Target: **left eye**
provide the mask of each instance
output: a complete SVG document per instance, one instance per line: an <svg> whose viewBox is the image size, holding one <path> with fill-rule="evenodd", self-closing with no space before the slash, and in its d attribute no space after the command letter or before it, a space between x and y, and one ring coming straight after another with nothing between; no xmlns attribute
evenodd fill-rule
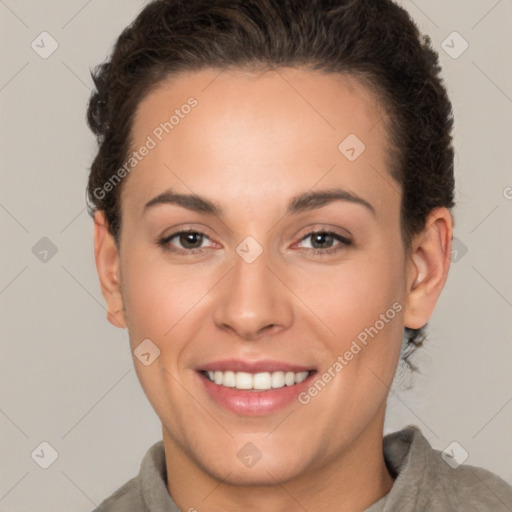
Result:
<svg viewBox="0 0 512 512"><path fill-rule="evenodd" d="M308 239L312 240L312 247L310 247L315 254L322 253L330 253L341 249L345 246L351 245L351 241L347 238L338 234L333 232L323 231L316 231L311 233L310 233L301 239L301 242ZM336 240L341 243L332 247L332 243L335 239ZM315 247L315 245L319 245L321 247ZM327 243L328 247L324 247Z"/></svg>

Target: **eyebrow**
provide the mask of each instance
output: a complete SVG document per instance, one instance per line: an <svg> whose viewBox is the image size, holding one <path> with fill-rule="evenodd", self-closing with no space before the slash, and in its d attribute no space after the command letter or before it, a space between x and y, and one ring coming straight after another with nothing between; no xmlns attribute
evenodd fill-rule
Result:
<svg viewBox="0 0 512 512"><path fill-rule="evenodd" d="M287 210L287 215L294 214L321 208L335 201L342 201L364 206L376 217L375 208L367 201L353 192L340 188L330 188L332 189L304 193L294 197L290 200ZM223 210L218 203L209 200L195 194L181 194L177 193L170 188L155 197L146 203L143 210L143 214L152 207L164 204L174 204L195 212L221 217L223 214Z"/></svg>

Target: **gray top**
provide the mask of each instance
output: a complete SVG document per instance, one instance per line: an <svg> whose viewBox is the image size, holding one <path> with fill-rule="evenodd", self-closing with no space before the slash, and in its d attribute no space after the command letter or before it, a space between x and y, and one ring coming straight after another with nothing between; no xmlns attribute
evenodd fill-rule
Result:
<svg viewBox="0 0 512 512"><path fill-rule="evenodd" d="M393 486L389 493L371 506L364 512L449 512L453 511L476 512L512 512L512 487L499 477L484 469L464 464L453 468L441 456L441 451L434 450L418 428L414 426L409 426L401 430L385 436L383 442L384 457L390 473L396 478ZM163 443L161 439L150 447L142 460L139 474L127 482L112 495L101 503L93 512L181 512L167 491L167 473Z"/></svg>

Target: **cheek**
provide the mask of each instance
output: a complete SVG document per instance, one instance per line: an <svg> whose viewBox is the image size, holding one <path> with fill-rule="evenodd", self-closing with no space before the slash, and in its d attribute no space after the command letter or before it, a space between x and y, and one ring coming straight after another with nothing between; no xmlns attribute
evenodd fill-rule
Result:
<svg viewBox="0 0 512 512"><path fill-rule="evenodd" d="M331 356L325 362L324 372L337 362L341 364L333 370L336 375L329 399L344 404L353 403L355 408L362 401L378 404L386 394L386 386L390 385L399 359L403 328L404 278L403 266L404 262L401 256L389 248L389 252L384 250L362 254L333 269L325 271L325 275L315 274L317 286L303 287L304 299L329 328L323 338L324 346Z"/></svg>
<svg viewBox="0 0 512 512"><path fill-rule="evenodd" d="M163 257L155 257L151 251L135 249L125 251L126 258L123 262L122 284L127 323L132 354L143 340L149 339L160 351L155 361L146 367L133 354L135 367L140 382L150 402L157 411L167 410L167 400L178 401L180 387L176 387L173 377L180 374L180 364L182 355L192 334L193 325L188 321L193 317L195 307L205 292L205 285L201 275L191 276L184 266L168 264Z"/></svg>
<svg viewBox="0 0 512 512"><path fill-rule="evenodd" d="M316 306L311 307L330 329L323 338L323 343L329 354L325 359L320 379L328 383L316 405L315 414L323 414L320 410L330 403L341 407L346 417L362 419L373 412L385 398L395 373L400 353L403 325L403 262L397 254L387 259L383 251L376 256L355 258L345 265L340 265L335 272L331 271L320 279L317 274L316 283L323 286L310 287L308 299ZM308 293L305 286L302 293Z"/></svg>
<svg viewBox="0 0 512 512"><path fill-rule="evenodd" d="M173 374L182 370L187 361L186 354L194 345L190 343L198 334L198 330L205 327L205 323L198 320L208 314L208 293L216 284L225 271L213 270L212 265L177 264L168 260L165 255L153 249L135 248L126 251L127 257L123 264L123 294L126 312L126 318L132 351L145 339L150 339L160 350L158 363Z"/></svg>
<svg viewBox="0 0 512 512"><path fill-rule="evenodd" d="M197 304L205 292L206 284L203 277L199 272L192 276L185 265L173 265L166 263L165 258L153 256L144 250L133 250L123 263L122 284L128 327L130 334L142 339L147 338L154 339L157 344L171 337L174 328Z"/></svg>
<svg viewBox="0 0 512 512"><path fill-rule="evenodd" d="M396 303L402 304L404 300L404 283L403 262L396 252L387 259L384 251L379 251L375 256L369 253L356 255L336 266L312 267L294 284L294 290L308 305L331 329L339 340L345 340L355 336L366 327L372 325Z"/></svg>

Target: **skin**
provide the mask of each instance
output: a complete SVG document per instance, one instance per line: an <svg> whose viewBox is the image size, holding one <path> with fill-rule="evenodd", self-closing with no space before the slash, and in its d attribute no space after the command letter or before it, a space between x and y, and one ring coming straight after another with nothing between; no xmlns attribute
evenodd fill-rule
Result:
<svg viewBox="0 0 512 512"><path fill-rule="evenodd" d="M141 146L152 131L193 95L199 103L131 172L123 184L121 200L122 231L119 248L115 244L101 211L95 213L95 261L111 324L128 329L132 351L147 337L160 349L160 356L147 367L134 356L134 367L146 395L161 420L170 493L180 509L219 511L362 511L389 491L394 482L385 465L382 452L383 425L387 395L399 360L403 327L420 328L430 319L449 270L453 220L447 208L436 208L428 217L425 229L414 238L410 252L405 249L400 232L401 188L390 176L385 115L373 93L352 77L288 68L277 71L205 70L184 73L162 84L139 104L133 128L133 150ZM376 322L396 301L404 308L306 405L295 402L272 414L253 417L237 415L219 406L204 391L195 369L202 364L226 358L282 360L326 371L351 345L359 333ZM300 193L340 186L367 200L376 213L356 203L338 200L315 210L285 216L288 201ZM220 217L194 212L170 203L153 207L143 214L144 204L171 186L178 193L193 193L218 203L224 211ZM167 244L181 250L202 246L203 254L176 255L157 245L157 239L189 227L207 235L195 244L177 236ZM354 133L367 147L353 163L338 150L340 142ZM249 235L262 247L263 253L249 265L235 249ZM263 454L257 464L247 469L236 454L249 441ZM308 235L315 228L349 237L354 244L345 246L335 239L318 240ZM342 250L330 255L314 255L311 248L324 250L337 246Z"/></svg>

